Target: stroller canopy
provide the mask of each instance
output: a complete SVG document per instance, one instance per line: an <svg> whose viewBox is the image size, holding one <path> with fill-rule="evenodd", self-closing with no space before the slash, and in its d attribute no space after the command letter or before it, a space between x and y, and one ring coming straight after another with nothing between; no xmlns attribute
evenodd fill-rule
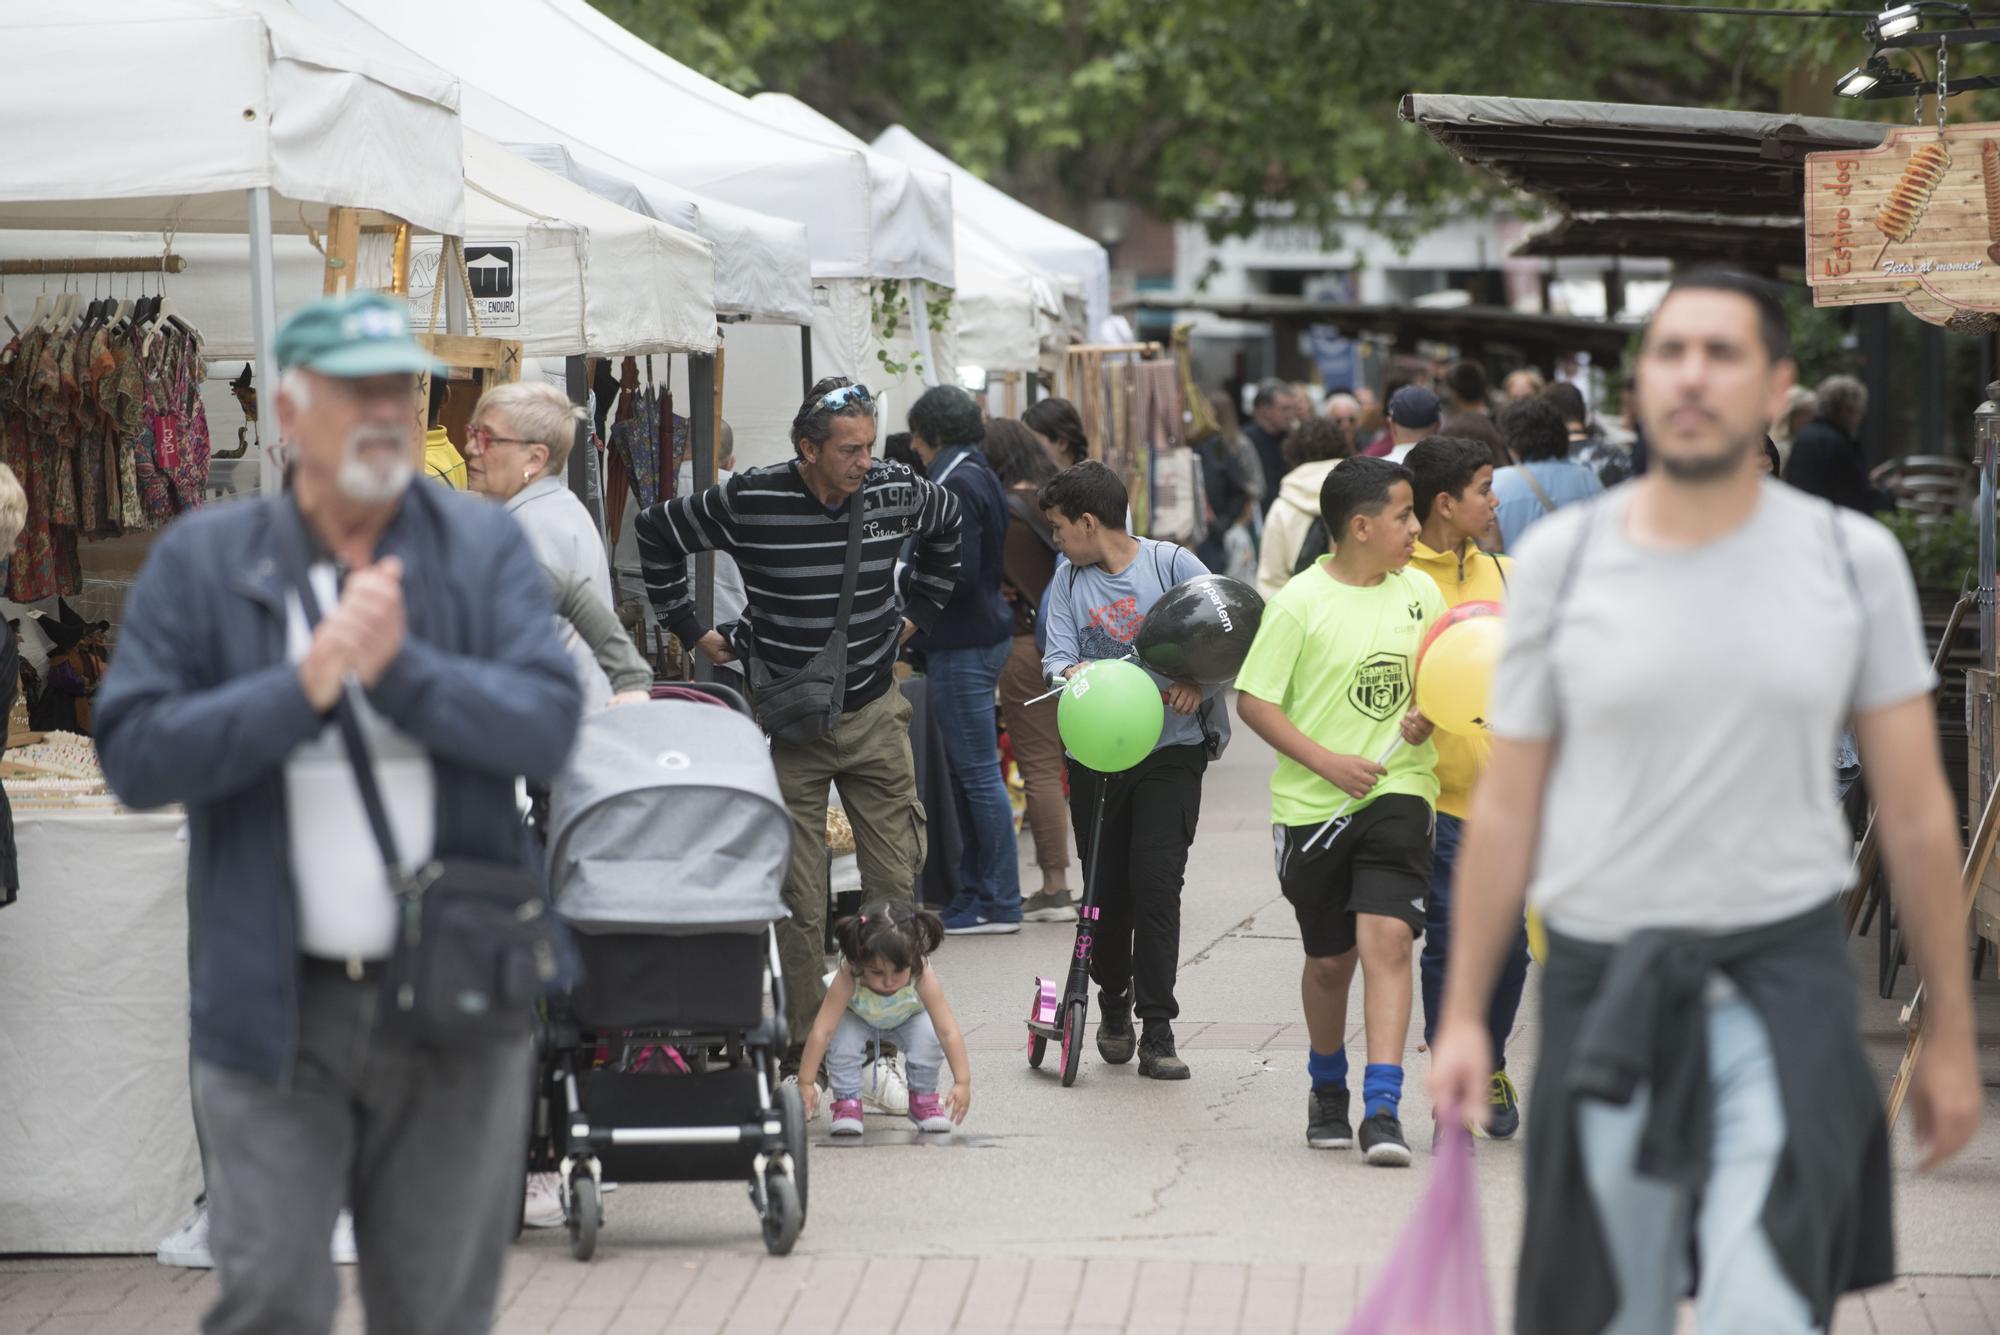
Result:
<svg viewBox="0 0 2000 1335"><path fill-rule="evenodd" d="M557 910L579 933L685 934L759 931L786 914L782 890L791 851L791 825L764 736L754 723L733 709L670 699L598 711L584 719L572 759L551 791L548 866Z"/></svg>

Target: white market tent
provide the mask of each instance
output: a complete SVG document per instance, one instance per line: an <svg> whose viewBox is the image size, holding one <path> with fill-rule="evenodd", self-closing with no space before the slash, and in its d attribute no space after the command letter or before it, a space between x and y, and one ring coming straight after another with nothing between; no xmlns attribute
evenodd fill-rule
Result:
<svg viewBox="0 0 2000 1335"><path fill-rule="evenodd" d="M248 231L251 251L249 303L264 386L275 380L272 234L322 225L329 205L367 210L364 220L402 219L421 231L457 235L464 225L456 83L438 73L381 59L330 36L276 0L101 0L85 7L53 0L19 0L6 11L6 41L0 44L0 123L16 128L0 137L0 227L140 231L159 234ZM275 460L265 458L263 484L275 485Z"/></svg>
<svg viewBox="0 0 2000 1335"><path fill-rule="evenodd" d="M615 203L697 235L711 244L715 258L716 309L736 317L793 324L811 323L813 311L811 258L805 224L706 196L670 182L602 149L591 132L568 133L485 90L482 80L503 88L520 86L506 71L479 66L464 58L448 29L416 24L411 31L422 42L401 42L378 17L415 18L359 0L293 0L294 5L321 25L361 47L414 63L427 62L460 74L460 115L465 126L503 144ZM568 165L556 165L558 152Z"/></svg>
<svg viewBox="0 0 2000 1335"><path fill-rule="evenodd" d="M522 340L527 357L615 356L670 352L712 352L716 344L713 251L700 237L624 209L469 130L464 130L466 194L465 242L469 252L487 242L518 241L517 260L510 275L518 307L519 327L494 324L483 332ZM413 276L412 309L424 311L427 294ZM510 261L489 250L484 261L505 270ZM473 274L475 296L481 279Z"/></svg>
<svg viewBox="0 0 2000 1335"><path fill-rule="evenodd" d="M855 148L812 142L771 124L744 98L671 59L578 0L336 0L344 7L425 60L460 73L472 73L481 87L504 89L507 103L536 120L678 185L809 226L815 278L915 278L948 287L953 281L950 184L939 172L919 171Z"/></svg>
<svg viewBox="0 0 2000 1335"><path fill-rule="evenodd" d="M714 350L716 336L711 253L706 241L619 207L468 130L463 134L464 238L472 297L479 301L482 333L521 342L526 357L607 356ZM249 261L249 242L244 237L182 235L174 243L187 268L164 284L183 316L202 332L207 356L216 361L255 356L255 330L242 297ZM91 255L143 254L160 239L143 233L0 232L0 259L40 254ZM307 237L284 236L273 245L276 304L280 310L297 309L320 296L325 261ZM421 330L430 317L440 245L434 240L413 245L410 296L412 321ZM391 276L390 237L364 236L356 260L356 287L387 289Z"/></svg>
<svg viewBox="0 0 2000 1335"><path fill-rule="evenodd" d="M812 374L850 374L903 404L923 386L907 374L885 387L883 358L907 364L928 339L928 322L917 320L886 342L880 335L877 305L884 280L951 286L954 276L949 179L852 147L813 141L770 123L747 99L684 67L578 0L300 0L311 8L336 3L421 58L504 92L508 106L557 132L572 147L580 143L680 186L807 226L814 284L809 359L802 358L798 336L769 327L739 326L729 330L723 413L735 428L739 459L745 467L790 456L787 428L798 406L802 359ZM949 361L948 347L925 359L927 369ZM503 142L536 137L501 131Z"/></svg>
<svg viewBox="0 0 2000 1335"><path fill-rule="evenodd" d="M946 172L953 178L955 213L969 218L994 235L1005 238L1010 247L1051 272L1075 278L1082 286L1087 319L1086 339L1093 340L1104 337L1103 324L1111 317L1108 252L1101 244L1018 201L934 149L901 125L887 128L872 143L875 150L913 165Z"/></svg>
<svg viewBox="0 0 2000 1335"><path fill-rule="evenodd" d="M955 209L953 228L958 273L952 301L957 334L955 365L974 365L988 371L1037 372L1060 364L1063 309L1060 281ZM808 104L786 94L760 93L751 101L774 120L817 138L864 148L866 143Z"/></svg>

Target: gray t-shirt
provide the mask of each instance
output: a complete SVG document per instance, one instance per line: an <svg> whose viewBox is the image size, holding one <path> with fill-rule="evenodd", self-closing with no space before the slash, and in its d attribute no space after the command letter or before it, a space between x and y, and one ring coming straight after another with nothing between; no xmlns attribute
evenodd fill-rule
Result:
<svg viewBox="0 0 2000 1335"><path fill-rule="evenodd" d="M1768 480L1756 509L1741 529L1696 549L1640 549L1624 533L1632 486L1549 516L1528 535L1514 569L1506 646L1494 683L1490 710L1496 736L1556 742L1530 897L1554 930L1590 941L1618 941L1647 926L1729 932L1783 920L1841 892L1853 845L1833 793L1832 757L1849 715L1901 702L1933 688L1912 577L1898 542L1879 523ZM1558 594L1574 557L1567 593Z"/></svg>
<svg viewBox="0 0 2000 1335"><path fill-rule="evenodd" d="M1132 564L1114 576L1099 566L1075 567L1064 557L1059 559L1049 588L1043 664L1045 672L1054 679L1074 663L1132 656L1134 639L1152 605L1169 589L1189 579L1209 573L1201 561L1185 548L1143 537ZM1198 715L1180 715L1168 709L1156 748L1201 743L1205 740ZM1146 669L1163 691L1171 684L1170 679ZM1206 688L1204 696L1213 696L1220 688Z"/></svg>

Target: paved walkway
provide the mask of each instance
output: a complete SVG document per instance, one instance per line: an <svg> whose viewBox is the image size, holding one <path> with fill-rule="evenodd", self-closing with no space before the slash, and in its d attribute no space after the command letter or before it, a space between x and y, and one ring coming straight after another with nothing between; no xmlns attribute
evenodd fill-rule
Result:
<svg viewBox="0 0 2000 1335"><path fill-rule="evenodd" d="M782 1260L739 1254L604 1257L585 1267L554 1253L522 1251L509 1264L496 1335L1068 1335L1285 1335L1340 1335L1367 1277L1356 1266L1120 1259L802 1256ZM0 1335L133 1335L192 1329L214 1292L213 1279L198 1272L166 1270L147 1260L10 1262L0 1274ZM1831 1335L2000 1335L2000 1280L1924 1275L1846 1302L1837 1315ZM349 1275L339 1335L360 1335L364 1327ZM1693 1332L1692 1313L1686 1313L1681 1328Z"/></svg>
<svg viewBox="0 0 2000 1335"><path fill-rule="evenodd" d="M1265 810L1269 754L1241 728L1227 757L1209 772L1185 901L1178 1033L1195 1078L1163 1086L1087 1056L1075 1089L1026 1067L1024 1026L1035 976L1065 968L1071 929L1036 925L1016 936L948 941L935 965L969 1038L975 1071L972 1117L947 1144L927 1144L895 1120L871 1117L864 1146L830 1144L822 1123L813 1129L811 1216L794 1258L767 1259L741 1185L627 1185L610 1197L597 1261L575 1264L560 1233L531 1233L511 1254L500 1332L843 1332L996 1335L1000 1332L1340 1332L1429 1177L1425 1059L1412 1032L1404 1115L1419 1153L1411 1171L1367 1169L1351 1154L1314 1153L1303 1146L1305 1032L1298 1022L1297 930L1272 878ZM1841 1335L2000 1333L2000 1113L2000 1089L1989 1093L1988 1123L1969 1152L1936 1177L1918 1178L1906 1119L1896 1139L1899 1264L1915 1278L1843 1305L1833 1329ZM212 1278L128 1258L0 1260L0 1335L126 1335L192 1331L212 1294ZM1487 1259L1511 1266L1522 1215L1520 1144L1481 1142L1475 1159ZM1866 1044L1885 1086L1903 1049L1896 1004L1873 998L1872 940L1856 948ZM1535 977L1508 1060L1534 1117ZM1981 985L1982 1032L2000 1036L2000 985ZM341 1330L362 1330L350 1272ZM1987 1072L2000 1074L2000 1050L1987 1047ZM1503 1295L1510 1275L1496 1267L1493 1289Z"/></svg>

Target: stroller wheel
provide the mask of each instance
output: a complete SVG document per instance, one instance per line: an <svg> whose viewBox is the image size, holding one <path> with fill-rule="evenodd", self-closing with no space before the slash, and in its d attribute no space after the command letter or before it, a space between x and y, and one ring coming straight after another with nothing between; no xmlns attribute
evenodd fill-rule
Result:
<svg viewBox="0 0 2000 1335"><path fill-rule="evenodd" d="M580 1165L572 1171L569 1191L570 1205L568 1221L572 1254L579 1261L589 1261L594 1254L602 1213L598 1184L587 1168Z"/></svg>
<svg viewBox="0 0 2000 1335"><path fill-rule="evenodd" d="M772 1171L766 1176L767 1207L762 1227L766 1249L772 1256L785 1256L791 1252L804 1225L805 1211L797 1185L789 1175L781 1171Z"/></svg>
<svg viewBox="0 0 2000 1335"><path fill-rule="evenodd" d="M1035 1034L1031 1038L1028 1053L1028 1062L1031 1068L1039 1069L1046 1053L1047 1041L1044 1037Z"/></svg>
<svg viewBox="0 0 2000 1335"><path fill-rule="evenodd" d="M787 1084L779 1088L779 1113L784 1132L785 1149L791 1160L791 1176L796 1188L802 1222L809 1205L808 1148L808 1122L801 1093L797 1085Z"/></svg>
<svg viewBox="0 0 2000 1335"><path fill-rule="evenodd" d="M1087 1002L1082 999L1071 1001L1064 1014L1060 1078L1064 1088L1072 1086L1078 1073L1084 1044L1087 1014Z"/></svg>

